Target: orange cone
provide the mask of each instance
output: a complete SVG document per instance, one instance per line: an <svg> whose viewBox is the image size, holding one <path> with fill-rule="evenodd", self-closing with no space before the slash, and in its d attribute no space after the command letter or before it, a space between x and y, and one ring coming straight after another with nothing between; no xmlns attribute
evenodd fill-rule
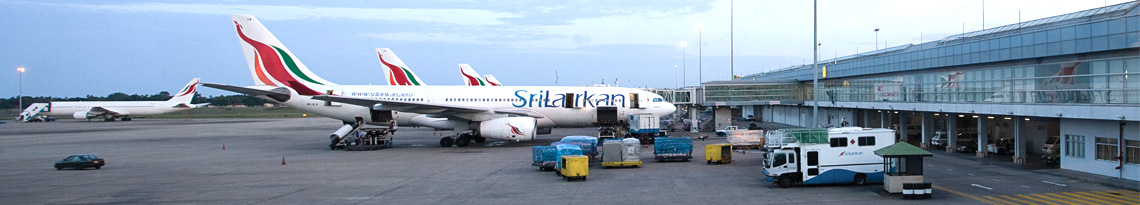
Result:
<svg viewBox="0 0 1140 205"><path fill-rule="evenodd" d="M222 150L225 150L226 149L224 144L223 143Z"/></svg>
<svg viewBox="0 0 1140 205"><path fill-rule="evenodd" d="M282 157L282 160L281 165L286 165L285 157Z"/></svg>

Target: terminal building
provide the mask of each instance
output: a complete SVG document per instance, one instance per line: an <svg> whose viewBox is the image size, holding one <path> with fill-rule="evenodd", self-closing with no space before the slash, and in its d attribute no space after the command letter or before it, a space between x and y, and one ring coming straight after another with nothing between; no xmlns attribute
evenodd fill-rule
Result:
<svg viewBox="0 0 1140 205"><path fill-rule="evenodd" d="M1015 163L1044 163L1042 155L1049 156L1046 143L1059 147L1059 168L1131 180L1140 180L1140 10L1136 1L1114 5L960 34L929 42L903 45L821 61L815 70L811 65L796 66L746 76L728 81L703 82L700 86L657 91L685 110L693 119L699 111L712 110L714 127L720 128L730 124L735 117L804 127L851 126L894 128L900 139L926 148L971 153L979 157L1004 157ZM819 78L818 91L813 92L813 76L822 71L826 76ZM818 104L818 120L813 120L813 105Z"/></svg>

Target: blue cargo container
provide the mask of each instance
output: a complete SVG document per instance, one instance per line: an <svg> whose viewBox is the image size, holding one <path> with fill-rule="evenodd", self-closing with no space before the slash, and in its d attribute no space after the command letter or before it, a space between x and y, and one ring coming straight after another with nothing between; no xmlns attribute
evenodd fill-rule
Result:
<svg viewBox="0 0 1140 205"><path fill-rule="evenodd" d="M556 147L552 146L535 146L532 148L533 160L532 166L538 166L541 171L555 170L554 169L557 162L557 151Z"/></svg>
<svg viewBox="0 0 1140 205"><path fill-rule="evenodd" d="M692 158L693 143L692 140L686 137L658 137L653 139L655 140L654 149L655 159L659 161L670 160L676 160L687 161Z"/></svg>

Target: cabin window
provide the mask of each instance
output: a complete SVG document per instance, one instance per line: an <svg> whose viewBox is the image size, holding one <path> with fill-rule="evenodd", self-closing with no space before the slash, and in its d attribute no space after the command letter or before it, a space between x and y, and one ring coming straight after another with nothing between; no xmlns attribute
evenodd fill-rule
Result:
<svg viewBox="0 0 1140 205"><path fill-rule="evenodd" d="M775 167L783 165L787 163L787 159L786 154L776 154L773 159L772 167Z"/></svg>
<svg viewBox="0 0 1140 205"><path fill-rule="evenodd" d="M864 136L858 138L858 145L861 146L874 146L875 144L875 138L871 136Z"/></svg>
<svg viewBox="0 0 1140 205"><path fill-rule="evenodd" d="M817 166L818 164L818 152L814 151L812 151L807 153L807 166Z"/></svg>
<svg viewBox="0 0 1140 205"><path fill-rule="evenodd" d="M843 137L839 138L830 138L830 146L833 147L844 147L848 146L847 138Z"/></svg>

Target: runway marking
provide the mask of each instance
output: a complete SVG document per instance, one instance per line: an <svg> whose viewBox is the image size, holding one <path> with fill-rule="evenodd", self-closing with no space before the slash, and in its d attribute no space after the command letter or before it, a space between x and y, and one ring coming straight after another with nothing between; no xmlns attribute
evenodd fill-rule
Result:
<svg viewBox="0 0 1140 205"><path fill-rule="evenodd" d="M1016 198L1012 196L1004 195L1000 196L1002 197L1011 200L1013 200L1024 204L1037 205L1039 204L1031 202Z"/></svg>
<svg viewBox="0 0 1140 205"><path fill-rule="evenodd" d="M971 173L968 173L969 176L977 176Z"/></svg>
<svg viewBox="0 0 1140 205"><path fill-rule="evenodd" d="M1002 204L1012 204L1016 205L1018 203L1011 202L997 198L998 197L988 196L984 196L984 198L997 202L1001 203Z"/></svg>
<svg viewBox="0 0 1140 205"><path fill-rule="evenodd" d="M1069 201L1076 202L1080 204L1092 204L1092 202L1090 202L1083 200L1071 197L1070 197L1055 193L1049 193L1045 195L1048 195L1052 197L1053 197L1065 199Z"/></svg>
<svg viewBox="0 0 1140 205"><path fill-rule="evenodd" d="M993 179L991 180L1000 182L1000 180L998 179Z"/></svg>
<svg viewBox="0 0 1140 205"><path fill-rule="evenodd" d="M1133 191L1129 190L1116 190L1116 192L1118 192L1122 194L1130 195L1135 196L1140 196L1140 192Z"/></svg>
<svg viewBox="0 0 1140 205"><path fill-rule="evenodd" d="M1035 198L1028 196L1019 194L1016 196L1024 198L1031 200L1037 201L1050 205L1060 205L1062 204L1055 203L1048 201L1036 198Z"/></svg>
<svg viewBox="0 0 1140 205"><path fill-rule="evenodd" d="M1102 192L1096 192L1099 193L1103 193L1103 195L1114 197L1127 200L1135 200L1140 203L1140 195L1130 195L1109 191L1104 191ZM1129 198L1129 196L1133 196L1135 198Z"/></svg>
<svg viewBox="0 0 1140 205"><path fill-rule="evenodd" d="M1020 187L1027 188L1031 188L1031 187L1023 185Z"/></svg>
<svg viewBox="0 0 1140 205"><path fill-rule="evenodd" d="M1041 182L1054 185L1061 186L1068 186L1065 184L1058 183L1047 181L1041 181Z"/></svg>
<svg viewBox="0 0 1140 205"><path fill-rule="evenodd" d="M1047 196L1039 194L1030 194L1033 196L1040 198L1048 199L1050 200L1059 202L1071 205L1080 205L1080 203L1075 203Z"/></svg>
<svg viewBox="0 0 1140 205"><path fill-rule="evenodd" d="M986 203L988 204L999 205L999 203L993 202L976 196L953 190L940 186L936 185L932 185L933 188L936 189L947 192L962 196Z"/></svg>
<svg viewBox="0 0 1140 205"><path fill-rule="evenodd" d="M993 190L993 188L987 187L981 185L975 184L971 184L971 186L977 187L989 190Z"/></svg>
<svg viewBox="0 0 1140 205"><path fill-rule="evenodd" d="M1115 195L1111 194L1103 194L1084 192L1073 192L1076 194L1081 194L1094 197L1098 197L1098 198L1116 203L1133 204L1140 204L1139 201L1131 201L1131 202L1126 200L1114 198Z"/></svg>
<svg viewBox="0 0 1140 205"><path fill-rule="evenodd" d="M1107 204L1114 205L1122 205L1122 204L1106 201L1099 199L1093 198L1086 196L1078 194L1072 193L1063 193L1061 194L1072 196L1086 200L1090 201L1094 201Z"/></svg>

